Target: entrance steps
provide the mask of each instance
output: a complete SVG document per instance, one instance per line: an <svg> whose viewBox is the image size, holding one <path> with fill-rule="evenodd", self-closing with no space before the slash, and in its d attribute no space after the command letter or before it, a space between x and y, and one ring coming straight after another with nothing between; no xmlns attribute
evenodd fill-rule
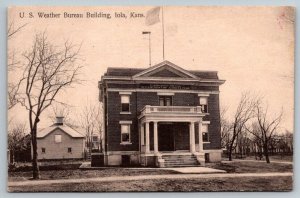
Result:
<svg viewBox="0 0 300 198"><path fill-rule="evenodd" d="M164 163L165 167L187 167L200 166L199 162L198 164L197 158L193 155L164 155L163 154L162 159L164 159Z"/></svg>

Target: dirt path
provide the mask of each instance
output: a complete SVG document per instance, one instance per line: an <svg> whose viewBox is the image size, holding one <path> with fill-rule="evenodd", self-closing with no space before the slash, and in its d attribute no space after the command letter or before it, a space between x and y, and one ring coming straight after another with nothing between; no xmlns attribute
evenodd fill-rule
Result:
<svg viewBox="0 0 300 198"><path fill-rule="evenodd" d="M115 176L102 178L96 177L98 178L93 178L71 179L49 180L42 180L14 182L8 182L8 187L25 186L47 185L51 184L72 183L96 182L100 182L121 181L152 180L161 179L183 179L212 178L225 178L248 177L266 177L289 176L293 176L293 173L238 173L240 174L234 173L220 173L222 174L216 173L218 174L183 174L161 175L149 175L141 176L143 175L137 176L121 176L123 177Z"/></svg>

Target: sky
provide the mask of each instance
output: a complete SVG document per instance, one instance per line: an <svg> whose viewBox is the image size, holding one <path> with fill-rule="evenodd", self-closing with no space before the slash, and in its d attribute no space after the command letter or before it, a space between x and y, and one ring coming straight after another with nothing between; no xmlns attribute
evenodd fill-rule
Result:
<svg viewBox="0 0 300 198"><path fill-rule="evenodd" d="M293 131L294 120L294 10L290 7L225 7L219 6L183 7L170 7L166 6L163 8L164 14L164 27L165 59L187 70L209 70L218 71L219 78L227 81L220 88L220 103L222 107L227 107L227 117L232 117L242 93L246 91L254 94L263 96L266 103L268 103L270 116L274 116L283 109L282 129ZM149 64L149 55L148 36L141 33L145 31L151 31L151 61L153 65L163 61L162 53L162 20L160 12L160 22L150 26L145 25L145 17L130 18L130 13L134 12L146 16L147 11L154 7L114 7L12 7L8 12L9 20L14 22L15 27L27 24L21 31L8 41L8 50L13 50L22 63L22 52L30 48L35 34L45 31L49 39L58 46L69 40L78 45L82 44L80 52L82 71L83 84L67 90L59 96L59 100L71 105L73 115L75 118L85 101L98 102L98 82L108 67L122 67L147 68ZM18 105L9 111L9 116L18 121L26 120L26 111ZM86 12L95 13L110 14L112 18L86 18ZM44 114L39 126L44 127L51 125L47 115L51 114L51 109ZM61 14L60 18L39 18L38 13L48 13ZM64 12L70 14L83 14L85 18L64 18ZM15 73L8 76L8 81L14 81L19 77ZM124 13L128 18L116 18L115 13ZM25 18L19 17L24 12ZM28 18L31 11L33 18Z"/></svg>

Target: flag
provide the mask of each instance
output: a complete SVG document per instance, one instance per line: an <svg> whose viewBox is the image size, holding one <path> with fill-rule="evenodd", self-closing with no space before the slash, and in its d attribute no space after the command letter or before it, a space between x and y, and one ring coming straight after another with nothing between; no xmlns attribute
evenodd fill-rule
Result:
<svg viewBox="0 0 300 198"><path fill-rule="evenodd" d="M156 24L156 23L160 22L160 17L159 19L160 11L160 7L157 7L153 8L146 13L146 15L145 24L149 26L152 25Z"/></svg>

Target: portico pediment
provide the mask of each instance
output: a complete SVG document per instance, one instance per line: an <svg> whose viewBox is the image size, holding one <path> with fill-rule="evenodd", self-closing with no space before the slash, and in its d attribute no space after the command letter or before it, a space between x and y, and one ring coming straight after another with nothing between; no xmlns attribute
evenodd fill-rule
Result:
<svg viewBox="0 0 300 198"><path fill-rule="evenodd" d="M145 70L133 76L133 78L174 78L181 79L179 78L188 79L195 79L199 80L199 77L198 77L193 74L174 64L168 61L163 61L165 62L160 63Z"/></svg>

